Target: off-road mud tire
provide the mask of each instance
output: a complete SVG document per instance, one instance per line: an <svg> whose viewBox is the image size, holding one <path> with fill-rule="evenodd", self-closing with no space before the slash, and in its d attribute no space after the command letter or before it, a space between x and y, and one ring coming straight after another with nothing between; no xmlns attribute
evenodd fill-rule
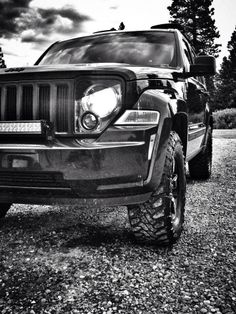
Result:
<svg viewBox="0 0 236 314"><path fill-rule="evenodd" d="M191 178L193 179L200 180L204 180L208 179L211 175L212 163L212 133L210 128L207 133L206 148L205 146L204 150L191 160L189 162L189 173Z"/></svg>
<svg viewBox="0 0 236 314"><path fill-rule="evenodd" d="M0 203L0 219L4 218L6 215L12 204L10 203Z"/></svg>
<svg viewBox="0 0 236 314"><path fill-rule="evenodd" d="M182 231L184 221L185 199L186 186L185 165L183 151L181 141L177 133L171 132L168 143L163 173L160 184L153 193L150 199L144 204L128 206L128 211L130 223L133 233L137 241L157 245L170 245L178 239Z"/></svg>

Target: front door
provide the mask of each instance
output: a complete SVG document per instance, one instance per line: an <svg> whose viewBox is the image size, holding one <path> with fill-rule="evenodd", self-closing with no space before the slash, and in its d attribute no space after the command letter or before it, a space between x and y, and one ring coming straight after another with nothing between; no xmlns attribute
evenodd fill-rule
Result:
<svg viewBox="0 0 236 314"><path fill-rule="evenodd" d="M188 142L187 155L187 159L189 159L196 155L201 149L203 142L205 132L206 128L205 114L206 110L207 96L206 90L204 86L200 81L195 78L191 78L188 83L189 85L188 89L187 102L189 122L188 129Z"/></svg>

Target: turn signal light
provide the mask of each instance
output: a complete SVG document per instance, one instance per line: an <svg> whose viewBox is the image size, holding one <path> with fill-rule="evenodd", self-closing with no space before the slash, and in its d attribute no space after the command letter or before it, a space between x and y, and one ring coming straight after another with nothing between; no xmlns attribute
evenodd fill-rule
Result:
<svg viewBox="0 0 236 314"><path fill-rule="evenodd" d="M115 125L157 125L159 121L159 117L160 115L158 111L138 110L126 110L122 116L116 121Z"/></svg>

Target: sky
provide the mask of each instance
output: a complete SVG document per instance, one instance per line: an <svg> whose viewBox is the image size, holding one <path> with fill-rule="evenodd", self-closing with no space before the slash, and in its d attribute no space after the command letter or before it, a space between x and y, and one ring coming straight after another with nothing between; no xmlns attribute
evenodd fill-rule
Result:
<svg viewBox="0 0 236 314"><path fill-rule="evenodd" d="M118 28L120 22L124 22L126 30L145 29L149 29L151 25L166 23L170 20L169 12L167 8L172 2L171 0L80 0L0 0L0 47L2 47L6 64L10 67L33 65L42 53L48 47L55 41L67 39L89 34L95 31L109 29L113 27ZM219 31L221 36L216 42L222 44L220 56L217 60L218 69L222 61L223 56L228 55L227 44L236 25L236 20L235 16L236 8L236 0L213 0L212 6L215 10L215 24Z"/></svg>

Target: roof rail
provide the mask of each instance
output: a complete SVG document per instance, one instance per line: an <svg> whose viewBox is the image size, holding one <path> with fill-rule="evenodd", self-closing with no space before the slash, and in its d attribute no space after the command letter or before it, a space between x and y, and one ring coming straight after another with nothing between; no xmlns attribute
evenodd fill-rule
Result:
<svg viewBox="0 0 236 314"><path fill-rule="evenodd" d="M93 34L106 32L115 31L117 30L114 28L113 28L106 30L102 30L93 32Z"/></svg>
<svg viewBox="0 0 236 314"><path fill-rule="evenodd" d="M151 25L151 29L176 29L182 31L184 30L182 26L180 24L176 23L166 23L164 24L159 24L152 26Z"/></svg>
<svg viewBox="0 0 236 314"><path fill-rule="evenodd" d="M111 31L122 30L126 29L125 28L125 26L123 22L121 22L118 28L119 29L114 28L114 27L108 30L95 31L94 33L99 33Z"/></svg>

